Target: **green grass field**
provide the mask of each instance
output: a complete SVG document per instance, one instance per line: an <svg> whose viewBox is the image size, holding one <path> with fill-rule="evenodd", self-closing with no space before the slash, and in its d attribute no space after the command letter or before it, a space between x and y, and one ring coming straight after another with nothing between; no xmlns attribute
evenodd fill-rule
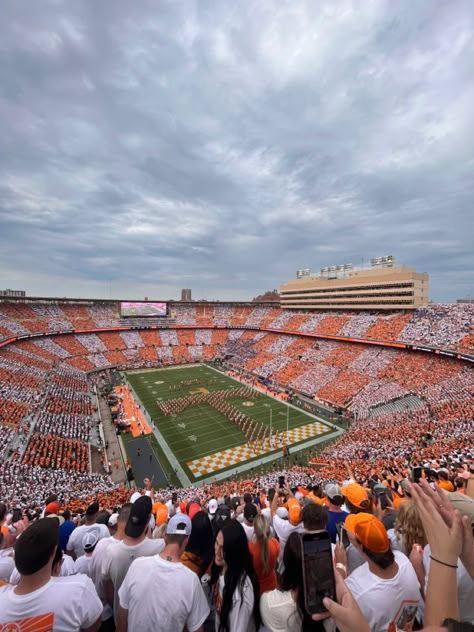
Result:
<svg viewBox="0 0 474 632"><path fill-rule="evenodd" d="M157 405L157 400L163 401L185 397L200 388L204 388L208 391L235 389L241 386L237 381L206 366L201 365L188 367L126 372L128 380L177 459L191 480L196 480L186 463L195 459L246 443L244 435L239 427L234 424L218 411L206 404L190 406L177 416L163 416ZM289 407L289 429L314 422L316 418L264 394L259 394L258 398L252 398L250 406L244 405L245 399L239 398L230 398L228 402L254 420L270 426L270 412L273 427L277 432L286 431L287 419L287 411ZM181 387L170 391L170 387L179 386L182 381L188 381L198 379L200 383ZM276 453L280 454L282 449L277 449Z"/></svg>

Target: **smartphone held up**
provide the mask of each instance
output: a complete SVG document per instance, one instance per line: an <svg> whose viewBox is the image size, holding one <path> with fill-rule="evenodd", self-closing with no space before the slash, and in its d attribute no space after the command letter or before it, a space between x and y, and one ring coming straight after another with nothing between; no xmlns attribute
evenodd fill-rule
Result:
<svg viewBox="0 0 474 632"><path fill-rule="evenodd" d="M308 614L313 614L327 612L323 602L325 597L335 600L336 596L334 570L332 555L331 541L328 531L319 531L304 533L301 540L302 544L302 553L303 575L304 597L305 607Z"/></svg>

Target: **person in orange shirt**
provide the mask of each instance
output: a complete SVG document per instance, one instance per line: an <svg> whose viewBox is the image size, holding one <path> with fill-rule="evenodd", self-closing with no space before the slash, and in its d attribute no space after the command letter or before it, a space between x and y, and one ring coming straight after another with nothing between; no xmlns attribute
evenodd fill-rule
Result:
<svg viewBox="0 0 474 632"><path fill-rule="evenodd" d="M438 472L438 486L445 491L450 492L454 492L455 490L453 483L449 479L449 473L447 469L442 468Z"/></svg>
<svg viewBox="0 0 474 632"><path fill-rule="evenodd" d="M152 509L152 513L155 515L156 525L158 527L168 522L168 510L166 506L159 500L154 503Z"/></svg>
<svg viewBox="0 0 474 632"><path fill-rule="evenodd" d="M280 550L280 545L277 539L271 536L270 526L267 520L262 514L258 514L253 521L254 531L254 535L253 539L249 544L249 549L253 559L254 566L260 586L260 594L273 590L277 587L276 565Z"/></svg>

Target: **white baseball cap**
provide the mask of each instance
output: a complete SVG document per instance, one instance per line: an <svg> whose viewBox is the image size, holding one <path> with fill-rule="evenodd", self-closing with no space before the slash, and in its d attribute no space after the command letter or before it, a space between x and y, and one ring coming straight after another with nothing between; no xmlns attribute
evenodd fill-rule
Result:
<svg viewBox="0 0 474 632"><path fill-rule="evenodd" d="M134 492L131 497L130 500L130 501L132 504L136 502L141 496L140 492Z"/></svg>
<svg viewBox="0 0 474 632"><path fill-rule="evenodd" d="M85 552L87 552L94 548L98 541L98 535L96 531L94 530L95 531L90 531L85 534L82 540L82 545Z"/></svg>
<svg viewBox="0 0 474 632"><path fill-rule="evenodd" d="M288 517L288 510L284 507L279 507L276 512L276 515L282 519L287 519Z"/></svg>
<svg viewBox="0 0 474 632"><path fill-rule="evenodd" d="M183 535L190 536L192 528L192 524L190 518L185 514L175 514L169 521L167 526L166 533L168 535Z"/></svg>
<svg viewBox="0 0 474 632"><path fill-rule="evenodd" d="M218 503L216 499L211 499L208 504L208 510L209 514L213 515L216 511L218 506Z"/></svg>

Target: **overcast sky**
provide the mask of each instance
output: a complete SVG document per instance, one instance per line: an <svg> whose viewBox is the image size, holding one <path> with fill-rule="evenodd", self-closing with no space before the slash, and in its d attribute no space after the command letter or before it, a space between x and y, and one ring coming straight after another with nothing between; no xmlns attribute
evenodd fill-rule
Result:
<svg viewBox="0 0 474 632"><path fill-rule="evenodd" d="M178 299L181 287L192 287L194 298L249 299L294 277L296 269L352 262L392 253L399 261L431 274L431 299L450 300L474 294L474 4L471 0L439 1L239 1L86 0L79 2L2 0L0 27L0 287L13 287L37 295Z"/></svg>

